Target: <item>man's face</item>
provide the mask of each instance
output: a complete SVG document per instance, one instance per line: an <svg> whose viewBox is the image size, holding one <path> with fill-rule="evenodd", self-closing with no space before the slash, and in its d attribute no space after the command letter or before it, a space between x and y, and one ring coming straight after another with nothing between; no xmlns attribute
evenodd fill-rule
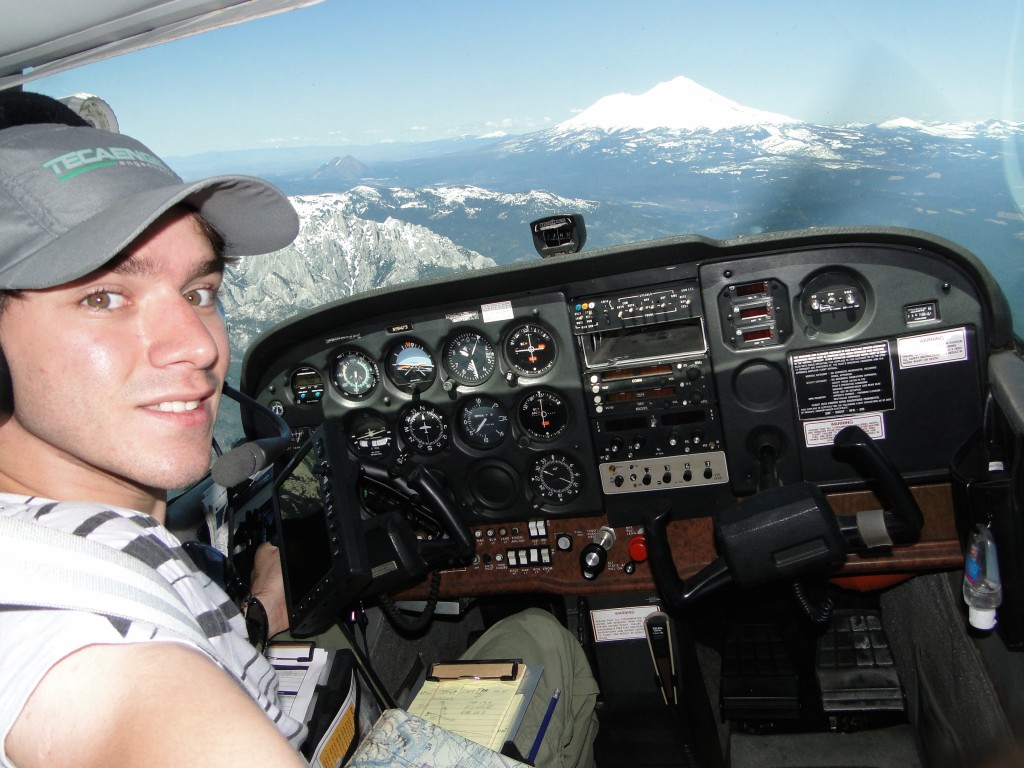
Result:
<svg viewBox="0 0 1024 768"><path fill-rule="evenodd" d="M0 341L12 373L15 408L11 421L0 429L4 450L6 475L32 473L33 484L20 477L16 479L39 495L119 502L125 501L117 492L177 488L198 480L209 467L211 439L221 387L229 361L228 339L215 299L223 277L211 245L192 216L177 211L166 214L111 265L76 282L51 289L24 291L22 297L10 300L0 317Z"/></svg>

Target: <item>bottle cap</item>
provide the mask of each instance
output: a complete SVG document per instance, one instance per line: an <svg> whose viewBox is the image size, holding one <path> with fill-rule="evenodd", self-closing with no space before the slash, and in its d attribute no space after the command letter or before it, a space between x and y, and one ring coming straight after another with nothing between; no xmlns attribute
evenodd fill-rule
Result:
<svg viewBox="0 0 1024 768"><path fill-rule="evenodd" d="M969 607L969 621L971 625L977 629L984 630L990 630L994 628L996 624L996 613L995 609L987 608L988 609Z"/></svg>

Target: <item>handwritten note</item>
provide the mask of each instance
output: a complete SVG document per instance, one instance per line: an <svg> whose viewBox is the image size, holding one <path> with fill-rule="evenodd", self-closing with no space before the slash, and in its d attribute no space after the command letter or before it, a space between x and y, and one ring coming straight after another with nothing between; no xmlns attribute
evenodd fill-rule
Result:
<svg viewBox="0 0 1024 768"><path fill-rule="evenodd" d="M500 750L517 711L521 698L519 694L520 680L502 681L462 679L446 681L426 681L409 708L410 713L434 723L491 749Z"/></svg>

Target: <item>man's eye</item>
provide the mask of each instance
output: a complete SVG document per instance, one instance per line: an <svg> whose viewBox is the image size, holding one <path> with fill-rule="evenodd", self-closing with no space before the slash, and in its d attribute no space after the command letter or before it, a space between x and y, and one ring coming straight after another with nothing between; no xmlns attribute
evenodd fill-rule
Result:
<svg viewBox="0 0 1024 768"><path fill-rule="evenodd" d="M124 298L117 294L107 291L100 291L87 296L82 303L90 309L98 309L103 310L120 308L124 303Z"/></svg>
<svg viewBox="0 0 1024 768"><path fill-rule="evenodd" d="M214 305L216 297L216 291L208 288L198 288L187 292L183 295L191 305L198 307L205 307Z"/></svg>

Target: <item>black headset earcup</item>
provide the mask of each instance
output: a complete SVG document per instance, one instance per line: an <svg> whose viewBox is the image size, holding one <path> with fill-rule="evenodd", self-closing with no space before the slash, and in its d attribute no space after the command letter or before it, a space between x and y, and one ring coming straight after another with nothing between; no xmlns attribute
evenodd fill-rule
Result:
<svg viewBox="0 0 1024 768"><path fill-rule="evenodd" d="M0 418L3 418L13 413L13 387L5 355L0 347Z"/></svg>

